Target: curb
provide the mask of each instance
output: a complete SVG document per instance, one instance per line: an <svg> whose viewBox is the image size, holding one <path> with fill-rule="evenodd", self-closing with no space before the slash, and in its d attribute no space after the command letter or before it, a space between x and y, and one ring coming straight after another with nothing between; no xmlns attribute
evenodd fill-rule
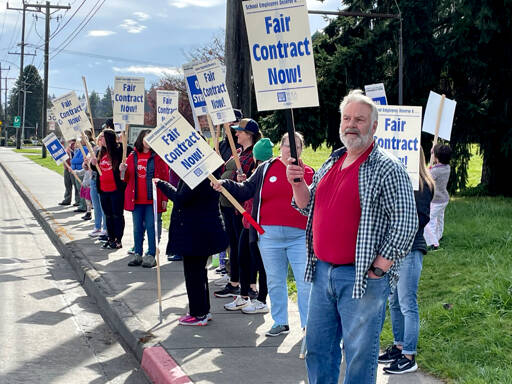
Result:
<svg viewBox="0 0 512 384"><path fill-rule="evenodd" d="M145 346L142 341L152 337L151 333L145 331L143 325L134 313L123 301L112 299L113 291L109 285L89 262L78 247L73 245L68 245L62 237L67 236L70 240L74 240L66 231L64 227L60 226L25 186L10 171L1 161L0 166L14 187L60 254L69 262L75 272L78 280L89 296L94 297L102 316L109 326L119 334L122 342L134 355L141 364L141 368L149 379L156 384L186 384L193 382L162 346Z"/></svg>

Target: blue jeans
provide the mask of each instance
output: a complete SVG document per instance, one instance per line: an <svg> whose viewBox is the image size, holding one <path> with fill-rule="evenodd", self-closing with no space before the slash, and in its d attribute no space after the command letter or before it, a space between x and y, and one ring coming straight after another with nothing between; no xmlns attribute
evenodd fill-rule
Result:
<svg viewBox="0 0 512 384"><path fill-rule="evenodd" d="M91 183L90 188L91 198L94 211L94 228L100 230L106 230L106 222L104 213L101 204L100 199L97 188L97 184L95 179L91 179Z"/></svg>
<svg viewBox="0 0 512 384"><path fill-rule="evenodd" d="M259 237L258 244L265 271L267 276L267 283L271 306L271 314L274 321L274 325L288 325L288 312L287 308L288 302L287 277L288 273L288 264L290 264L296 281L297 291L298 305L301 323L301 327L305 327L307 317L309 296L311 288L311 284L304 281L304 277L306 262L306 248L305 231L298 228L283 226L263 226L265 233Z"/></svg>
<svg viewBox="0 0 512 384"><path fill-rule="evenodd" d="M346 369L344 384L371 384L376 382L380 335L382 327L383 310L389 293L389 279L387 275L379 279L368 279L366 291L362 299L353 299L352 294L355 278L355 266L343 266L334 268L328 263L318 260L316 266L310 297L306 337L306 365L310 384L337 384L340 372L341 354L340 342L343 338L346 360Z"/></svg>
<svg viewBox="0 0 512 384"><path fill-rule="evenodd" d="M403 354L408 354L415 355L416 353L419 331L419 315L417 299L417 292L422 269L423 255L422 251L411 251L402 261L400 267L400 276L397 287L389 297L389 303L394 340L394 344L403 346Z"/></svg>
<svg viewBox="0 0 512 384"><path fill-rule="evenodd" d="M156 252L155 233L155 228L153 210L153 204L135 204L134 209L132 213L134 237L134 254L143 255L143 245L145 232L147 232L149 249L148 251L149 255L155 256Z"/></svg>

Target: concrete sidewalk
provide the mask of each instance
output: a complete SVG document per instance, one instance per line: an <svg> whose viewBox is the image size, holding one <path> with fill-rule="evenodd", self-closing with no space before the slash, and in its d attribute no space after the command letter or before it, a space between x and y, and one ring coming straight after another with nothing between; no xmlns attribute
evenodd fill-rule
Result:
<svg viewBox="0 0 512 384"><path fill-rule="evenodd" d="M211 301L213 320L205 327L179 327L177 319L187 312L187 299L181 262L168 262L165 257L161 257L163 324L159 324L156 285L156 269L146 269L139 267L127 267L130 257L126 253L133 244L131 213L125 212L126 225L122 249L106 251L86 235L94 227L91 221L84 222L79 214L73 212L74 207L62 207L57 204L62 200L64 190L63 179L59 174L38 165L9 149L0 148L0 163L63 256L71 262L87 292L97 300L104 317L121 336L126 344L140 361L145 348L161 345L193 383L304 383L306 376L304 361L298 358L302 337L296 303L290 303L289 308L290 333L284 337L267 338L264 334L272 325L271 315L246 315L240 312L227 312L222 305L231 300L214 298L212 292L218 288L210 284ZM420 373L398 376L383 375L379 366L378 383L441 383ZM189 382L187 377L180 377L180 369L176 366L169 377L174 376L174 383ZM167 231L163 231L160 249L163 254L167 243ZM208 274L211 282L218 277L212 268Z"/></svg>

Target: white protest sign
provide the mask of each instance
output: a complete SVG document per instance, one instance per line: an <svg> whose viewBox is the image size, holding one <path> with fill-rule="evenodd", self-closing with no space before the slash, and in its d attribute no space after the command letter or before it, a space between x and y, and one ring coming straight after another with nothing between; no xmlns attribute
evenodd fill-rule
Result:
<svg viewBox="0 0 512 384"><path fill-rule="evenodd" d="M218 60L213 60L211 61L194 66L194 70L196 74L202 93L206 103L207 109L214 125L218 125L235 121L236 120L226 86L225 79L225 70Z"/></svg>
<svg viewBox="0 0 512 384"><path fill-rule="evenodd" d="M421 129L422 107L412 106L378 106L378 126L375 135L376 142L379 146L397 157L405 166L410 177L413 188L418 191L419 185L419 167L421 144Z"/></svg>
<svg viewBox="0 0 512 384"><path fill-rule="evenodd" d="M435 135L437 119L442 96L432 91L430 92L425 112L422 131ZM444 101L440 123L439 132L438 136L445 140L450 141L452 127L456 105L456 101L445 98Z"/></svg>
<svg viewBox="0 0 512 384"><path fill-rule="evenodd" d="M186 184L192 189L202 182L211 173L224 164L222 159L208 144L177 110L158 127L145 137L146 141L151 147Z"/></svg>
<svg viewBox="0 0 512 384"><path fill-rule="evenodd" d="M247 30L257 103L259 111L306 107L315 107L319 105L312 43L311 39L306 0L266 1L252 0L242 2Z"/></svg>
<svg viewBox="0 0 512 384"><path fill-rule="evenodd" d="M144 77L115 77L113 100L113 117L114 123L135 124L144 125L144 96L145 92Z"/></svg>
<svg viewBox="0 0 512 384"><path fill-rule="evenodd" d="M378 84L365 85L365 92L366 96L370 97L377 105L387 105L387 99L384 84L382 83L376 83Z"/></svg>
<svg viewBox="0 0 512 384"><path fill-rule="evenodd" d="M158 90L156 91L157 95L157 127L161 123L170 115L175 111L178 110L179 93L178 91Z"/></svg>
<svg viewBox="0 0 512 384"><path fill-rule="evenodd" d="M69 158L69 156L66 152L62 144L59 140L54 133L51 133L43 139L43 142L49 152L57 164L57 166L61 164Z"/></svg>
<svg viewBox="0 0 512 384"><path fill-rule="evenodd" d="M187 89L187 92L190 104L192 108L194 122L195 124L196 130L201 131L200 125L198 120L198 116L206 115L208 113L205 101L200 88L198 80L193 68L193 63L183 65L184 76Z"/></svg>
<svg viewBox="0 0 512 384"><path fill-rule="evenodd" d="M92 129L90 122L74 91L72 91L54 100L53 103L54 107L52 109L56 118L62 133L66 140L76 139L80 137L83 130Z"/></svg>

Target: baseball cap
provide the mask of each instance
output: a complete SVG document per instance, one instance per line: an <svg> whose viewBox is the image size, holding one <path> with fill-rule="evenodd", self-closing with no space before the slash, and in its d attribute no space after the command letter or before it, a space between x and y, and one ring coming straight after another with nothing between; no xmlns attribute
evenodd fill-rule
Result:
<svg viewBox="0 0 512 384"><path fill-rule="evenodd" d="M239 109L233 109L235 117L235 121L238 122L243 119L243 114L241 110Z"/></svg>
<svg viewBox="0 0 512 384"><path fill-rule="evenodd" d="M259 127L258 123L254 120L249 118L245 118L240 121L238 125L233 125L232 128L239 131L246 131L250 133L255 134L259 132Z"/></svg>

